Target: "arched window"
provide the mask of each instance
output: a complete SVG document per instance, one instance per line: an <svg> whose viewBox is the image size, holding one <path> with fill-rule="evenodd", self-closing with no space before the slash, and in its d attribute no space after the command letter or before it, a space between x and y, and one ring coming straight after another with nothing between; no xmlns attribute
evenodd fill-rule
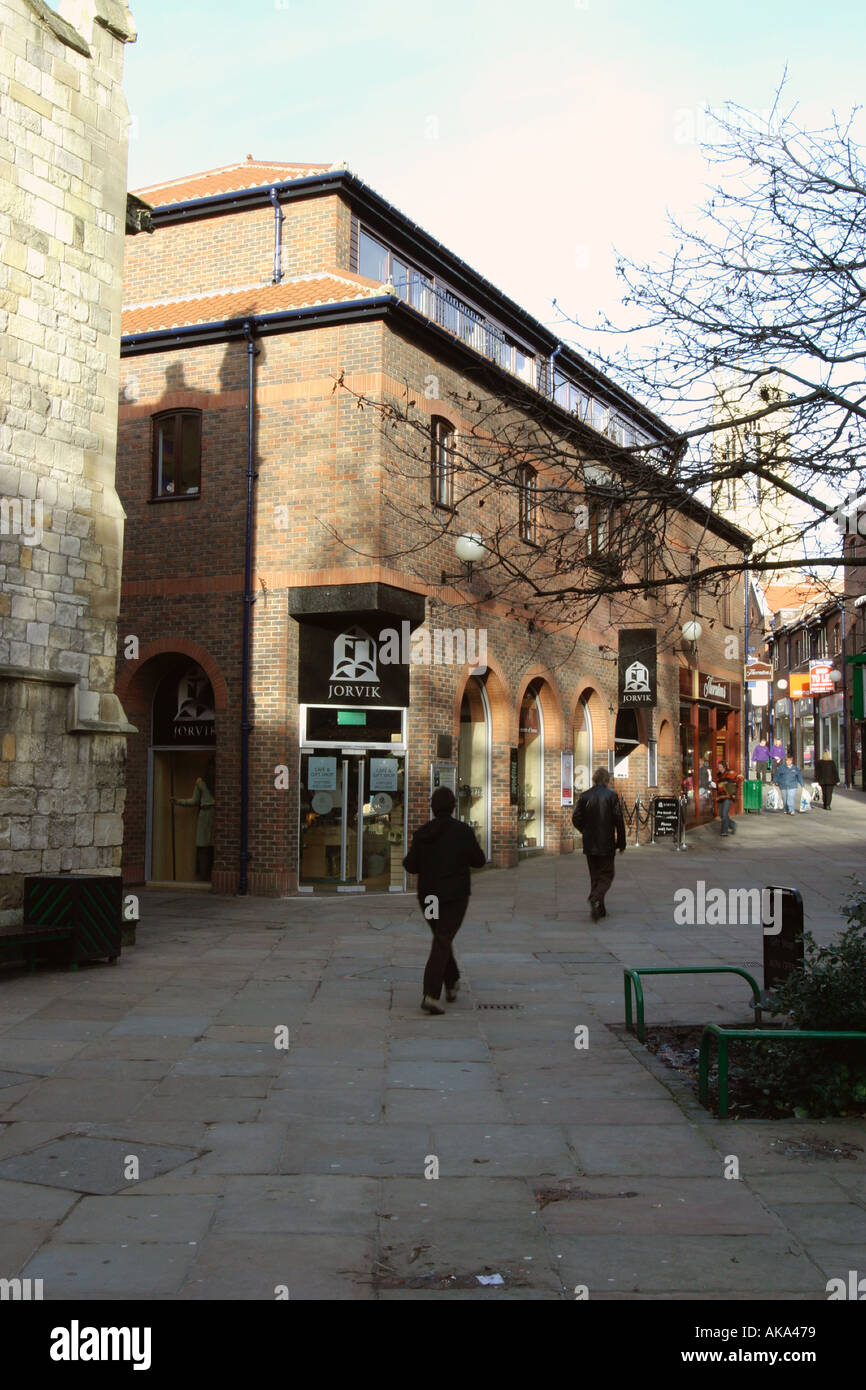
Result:
<svg viewBox="0 0 866 1390"><path fill-rule="evenodd" d="M153 417L152 495L154 499L199 495L201 487L201 410L181 410L159 414Z"/></svg>
<svg viewBox="0 0 866 1390"><path fill-rule="evenodd" d="M574 788L578 794L589 789L592 783L593 763L593 733L590 712L587 697L581 697L575 717L574 732Z"/></svg>
<svg viewBox="0 0 866 1390"><path fill-rule="evenodd" d="M542 848L543 842L544 726L540 699L535 688L531 685L524 696L520 712L518 738L518 848L525 851Z"/></svg>

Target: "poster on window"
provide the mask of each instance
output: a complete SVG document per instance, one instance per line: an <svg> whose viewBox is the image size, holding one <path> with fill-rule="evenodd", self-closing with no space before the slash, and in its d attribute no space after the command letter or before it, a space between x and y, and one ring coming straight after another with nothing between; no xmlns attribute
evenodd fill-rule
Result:
<svg viewBox="0 0 866 1390"><path fill-rule="evenodd" d="M370 758L370 777L369 788L371 792L390 792L398 790L398 760L394 758Z"/></svg>
<svg viewBox="0 0 866 1390"><path fill-rule="evenodd" d="M336 790L336 771L337 759L333 757L315 757L311 756L308 760L307 771L307 786L309 791L331 791Z"/></svg>
<svg viewBox="0 0 866 1390"><path fill-rule="evenodd" d="M614 762L614 777L618 779L624 779L628 777L629 773L629 757L627 755Z"/></svg>
<svg viewBox="0 0 866 1390"><path fill-rule="evenodd" d="M561 757L561 805L571 807L574 802L574 754L562 752Z"/></svg>

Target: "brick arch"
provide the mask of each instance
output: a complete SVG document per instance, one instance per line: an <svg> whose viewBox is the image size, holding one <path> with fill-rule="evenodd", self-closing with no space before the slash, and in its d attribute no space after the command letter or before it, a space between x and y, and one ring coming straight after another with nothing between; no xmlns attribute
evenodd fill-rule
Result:
<svg viewBox="0 0 866 1390"><path fill-rule="evenodd" d="M198 663L210 680L214 696L214 708L217 713L224 712L228 705L228 689L219 665L206 649L196 642L184 637L162 639L144 644L140 649L140 657L136 660L126 661L119 672L114 688L124 707L135 708L141 714L145 708L138 709L140 701L149 699L150 692L145 692L143 676L144 669L153 658L162 655L186 656Z"/></svg>
<svg viewBox="0 0 866 1390"><path fill-rule="evenodd" d="M571 729L573 734L576 712L581 699L586 699L592 724L594 747L612 748L614 731L603 693L588 681L579 687L571 712Z"/></svg>
<svg viewBox="0 0 866 1390"><path fill-rule="evenodd" d="M513 714L511 701L507 692L507 683L500 663L495 658L487 655L487 673L480 681L484 688L490 710L490 735L492 743L507 743ZM462 672L456 695L454 711L454 721L455 737L459 736L460 720L460 710L463 697L472 679L472 668L467 665Z"/></svg>
<svg viewBox="0 0 866 1390"><path fill-rule="evenodd" d="M659 754L663 757L672 757L674 752L673 729L671 721L663 719L659 729L658 744Z"/></svg>
<svg viewBox="0 0 866 1390"><path fill-rule="evenodd" d="M512 744L517 747L519 739L519 720L520 708L528 687L532 684L536 684L544 722L546 744L556 748L562 744L564 725L562 699L553 676L546 667L536 666L529 669L522 678L512 710Z"/></svg>

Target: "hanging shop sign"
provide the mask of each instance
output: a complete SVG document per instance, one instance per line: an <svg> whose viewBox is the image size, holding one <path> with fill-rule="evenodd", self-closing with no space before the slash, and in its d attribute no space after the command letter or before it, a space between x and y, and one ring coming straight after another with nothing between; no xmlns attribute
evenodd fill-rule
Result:
<svg viewBox="0 0 866 1390"><path fill-rule="evenodd" d="M215 716L213 691L210 680L199 666L193 663L164 677L157 690L153 706L152 741L155 746L207 746L215 743Z"/></svg>
<svg viewBox="0 0 866 1390"><path fill-rule="evenodd" d="M304 621L299 626L298 696L300 703L318 705L403 707L409 704L409 661L403 661L405 645L397 628L387 621L348 625L341 629L328 628Z"/></svg>
<svg viewBox="0 0 866 1390"><path fill-rule="evenodd" d="M519 760L517 748L510 748L510 754L509 777L509 804L516 807L519 803Z"/></svg>
<svg viewBox="0 0 866 1390"><path fill-rule="evenodd" d="M824 660L810 661L809 677L810 695L826 695L834 693L835 687L831 677L833 667L832 662Z"/></svg>
<svg viewBox="0 0 866 1390"><path fill-rule="evenodd" d="M789 694L791 699L796 701L811 696L810 677L808 673L792 673L789 677Z"/></svg>
<svg viewBox="0 0 866 1390"><path fill-rule="evenodd" d="M618 698L620 706L656 706L657 699L656 629L627 629L619 631L619 661Z"/></svg>

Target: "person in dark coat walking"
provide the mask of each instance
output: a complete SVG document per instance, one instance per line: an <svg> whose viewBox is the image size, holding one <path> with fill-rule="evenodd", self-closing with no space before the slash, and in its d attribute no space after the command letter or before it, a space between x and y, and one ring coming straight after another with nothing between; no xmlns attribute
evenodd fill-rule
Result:
<svg viewBox="0 0 866 1390"><path fill-rule="evenodd" d="M720 761L717 770L718 785L717 792L717 805L721 820L720 833L722 837L735 833L736 827L730 816L731 807L737 796L741 777L730 769L724 761Z"/></svg>
<svg viewBox="0 0 866 1390"><path fill-rule="evenodd" d="M580 795L572 817L573 825L582 833L583 845L590 877L589 903L593 922L606 915L605 896L612 884L615 873L615 852L624 853L626 846L626 830L619 798L609 786L610 774L607 768L598 768L594 774L592 789Z"/></svg>
<svg viewBox="0 0 866 1390"><path fill-rule="evenodd" d="M840 780L837 767L829 749L826 749L819 760L816 771L816 780L821 787L824 810L829 811L831 807L832 796L834 787L839 784Z"/></svg>
<svg viewBox="0 0 866 1390"><path fill-rule="evenodd" d="M482 868L487 860L470 826L452 816L457 801L448 787L438 787L431 798L433 819L415 831L409 851L403 861L404 869L418 876L417 892L420 906L434 936L424 975L421 1008L429 1014L444 1014L439 1002L444 982L447 1002L455 1002L459 985L459 972L453 952L453 941L463 921L471 891L470 868Z"/></svg>

